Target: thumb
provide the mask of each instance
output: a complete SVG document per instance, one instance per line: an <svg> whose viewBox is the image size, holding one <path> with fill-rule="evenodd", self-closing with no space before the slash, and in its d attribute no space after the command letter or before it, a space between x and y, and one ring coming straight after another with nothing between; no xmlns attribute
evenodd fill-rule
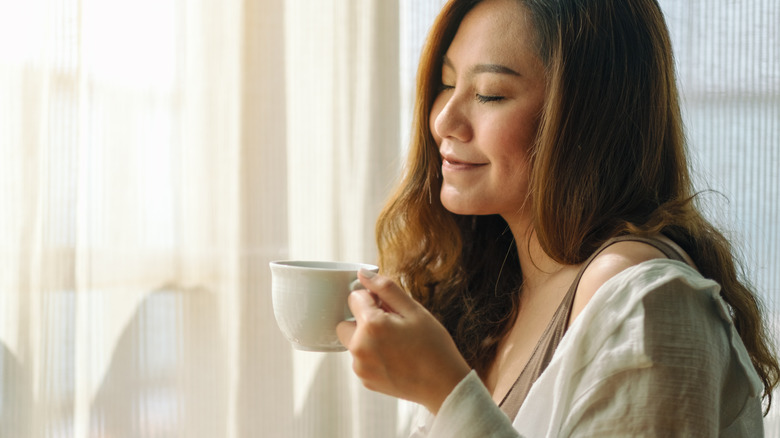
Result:
<svg viewBox="0 0 780 438"><path fill-rule="evenodd" d="M418 305L416 301L391 279L371 271L361 269L358 273L358 277L360 281L378 300L378 306L395 313L403 315L415 310Z"/></svg>

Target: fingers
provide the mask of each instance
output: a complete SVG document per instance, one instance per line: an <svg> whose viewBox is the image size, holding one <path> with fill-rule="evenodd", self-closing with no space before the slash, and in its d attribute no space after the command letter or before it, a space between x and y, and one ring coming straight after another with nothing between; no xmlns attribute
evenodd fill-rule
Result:
<svg viewBox="0 0 780 438"><path fill-rule="evenodd" d="M353 359L353 370L366 388L389 395L406 399L422 404L432 412L437 412L443 401L455 386L470 370L469 364L463 358L445 327L429 312L389 278L372 273L360 272L358 276L365 289L350 292L348 302L356 321L338 323L337 332L340 341L349 351Z"/></svg>
<svg viewBox="0 0 780 438"><path fill-rule="evenodd" d="M341 321L336 328L337 336L339 340L345 347L349 349L350 344L355 332L356 328L356 323L353 321Z"/></svg>
<svg viewBox="0 0 780 438"><path fill-rule="evenodd" d="M378 306L386 310L403 315L415 310L418 305L411 296L406 293L394 282L389 278L375 273L371 271L361 269L358 273L358 277L361 283L377 297L378 301Z"/></svg>
<svg viewBox="0 0 780 438"><path fill-rule="evenodd" d="M380 315L385 313L386 309L382 308L382 303L377 299L373 293L365 289L352 291L348 297L348 305L355 319L355 321L361 324Z"/></svg>
<svg viewBox="0 0 780 438"><path fill-rule="evenodd" d="M352 291L348 297L348 305L353 316L354 320L340 322L336 327L337 335L341 343L350 350L357 332L369 325L373 327L386 321L386 316L396 316L377 298L375 294L365 289Z"/></svg>

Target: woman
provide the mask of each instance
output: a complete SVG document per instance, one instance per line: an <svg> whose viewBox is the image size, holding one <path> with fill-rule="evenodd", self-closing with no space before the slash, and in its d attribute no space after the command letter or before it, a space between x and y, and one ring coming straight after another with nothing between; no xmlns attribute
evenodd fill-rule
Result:
<svg viewBox="0 0 780 438"><path fill-rule="evenodd" d="M357 321L340 323L338 334L353 356L353 369L367 388L420 403L430 414L415 436L762 436L761 397L768 408L780 371L763 326L756 297L739 278L729 243L697 211L687 166L670 41L660 9L655 0L454 0L447 4L434 25L422 55L412 144L405 177L378 220L377 231L382 275L359 274L365 290L353 292L348 303Z"/></svg>

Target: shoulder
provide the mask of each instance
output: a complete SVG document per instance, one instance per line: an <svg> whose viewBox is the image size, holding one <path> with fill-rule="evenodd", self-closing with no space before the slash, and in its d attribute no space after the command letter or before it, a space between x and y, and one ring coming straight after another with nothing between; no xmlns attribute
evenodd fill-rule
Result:
<svg viewBox="0 0 780 438"><path fill-rule="evenodd" d="M569 323L572 323L590 301L594 294L609 280L627 269L655 259L666 259L665 255L660 250L649 244L637 241L621 241L613 244L604 249L599 255L594 258L584 271L576 291ZM659 237L680 252L691 264L690 259L681 248L665 237Z"/></svg>
<svg viewBox="0 0 780 438"><path fill-rule="evenodd" d="M690 414L691 407L696 406L696 412L713 412L709 408L727 398L730 406L742 406L747 396L760 401L762 386L743 344L730 319L727 305L719 295L720 286L713 280L707 279L689 265L649 252L642 256L621 245L627 254L616 248L605 254L604 266L592 265L606 272L590 302L563 337L548 367L533 387L517 418L529 418L530 406L539 406L532 416L543 415L556 400L568 400L574 403L562 409L561 424L580 425L579 420L600 418L620 427L631 408L638 417L654 422L652 412L660 412L658 418L681 418L686 421L701 418ZM724 388L743 388L743 393L717 392ZM598 416L599 408L602 414L616 413L618 417ZM686 400L685 407L674 401L682 398ZM546 407L540 404L546 398L551 402Z"/></svg>
<svg viewBox="0 0 780 438"><path fill-rule="evenodd" d="M714 281L706 278L686 264L663 257L651 257L632 265L621 258L625 268L600 280L600 285L587 285L597 288L568 331L578 344L588 344L589 353L582 353L586 357L610 357L615 360L610 366L616 372L624 368L641 368L656 364L672 363L683 357L688 362L710 363L714 360L719 364L713 368L720 369L727 357L723 355L730 342L739 341L739 336L729 336L731 319L726 305L719 296L720 286ZM616 263L607 267L614 268Z"/></svg>

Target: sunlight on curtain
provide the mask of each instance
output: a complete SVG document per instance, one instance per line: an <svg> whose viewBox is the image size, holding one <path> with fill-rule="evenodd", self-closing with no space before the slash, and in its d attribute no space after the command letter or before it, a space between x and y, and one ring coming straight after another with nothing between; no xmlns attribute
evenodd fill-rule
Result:
<svg viewBox="0 0 780 438"><path fill-rule="evenodd" d="M288 257L294 259L334 260L376 263L374 222L400 170L398 153L400 141L398 51L398 1L362 0L315 2L304 0L287 0L285 4L285 43L287 138ZM347 354L321 354L295 351L292 355L295 423L295 436L354 437L395 437L404 424L397 402L390 398L365 390L351 372L351 357Z"/></svg>
<svg viewBox="0 0 780 438"><path fill-rule="evenodd" d="M227 414L202 415L226 411L227 394L220 384L237 357L223 354L231 339L221 332L228 326L217 295L230 296L237 282L239 126L240 32L241 3L225 1L184 5L173 0L128 2L100 0L64 0L2 3L0 17L0 130L3 161L0 179L1 222L0 329L2 373L0 415L2 437L67 436L224 436Z"/></svg>
<svg viewBox="0 0 780 438"><path fill-rule="evenodd" d="M293 352L276 328L270 306L268 261L286 257L375 261L373 222L399 169L398 4L391 1L310 2L296 1L142 2L54 0L22 3L3 2L0 17L0 145L4 159L0 164L1 240L0 287L0 436L150 437L359 436L394 437L407 426L397 401L364 390L350 371L348 356Z"/></svg>

